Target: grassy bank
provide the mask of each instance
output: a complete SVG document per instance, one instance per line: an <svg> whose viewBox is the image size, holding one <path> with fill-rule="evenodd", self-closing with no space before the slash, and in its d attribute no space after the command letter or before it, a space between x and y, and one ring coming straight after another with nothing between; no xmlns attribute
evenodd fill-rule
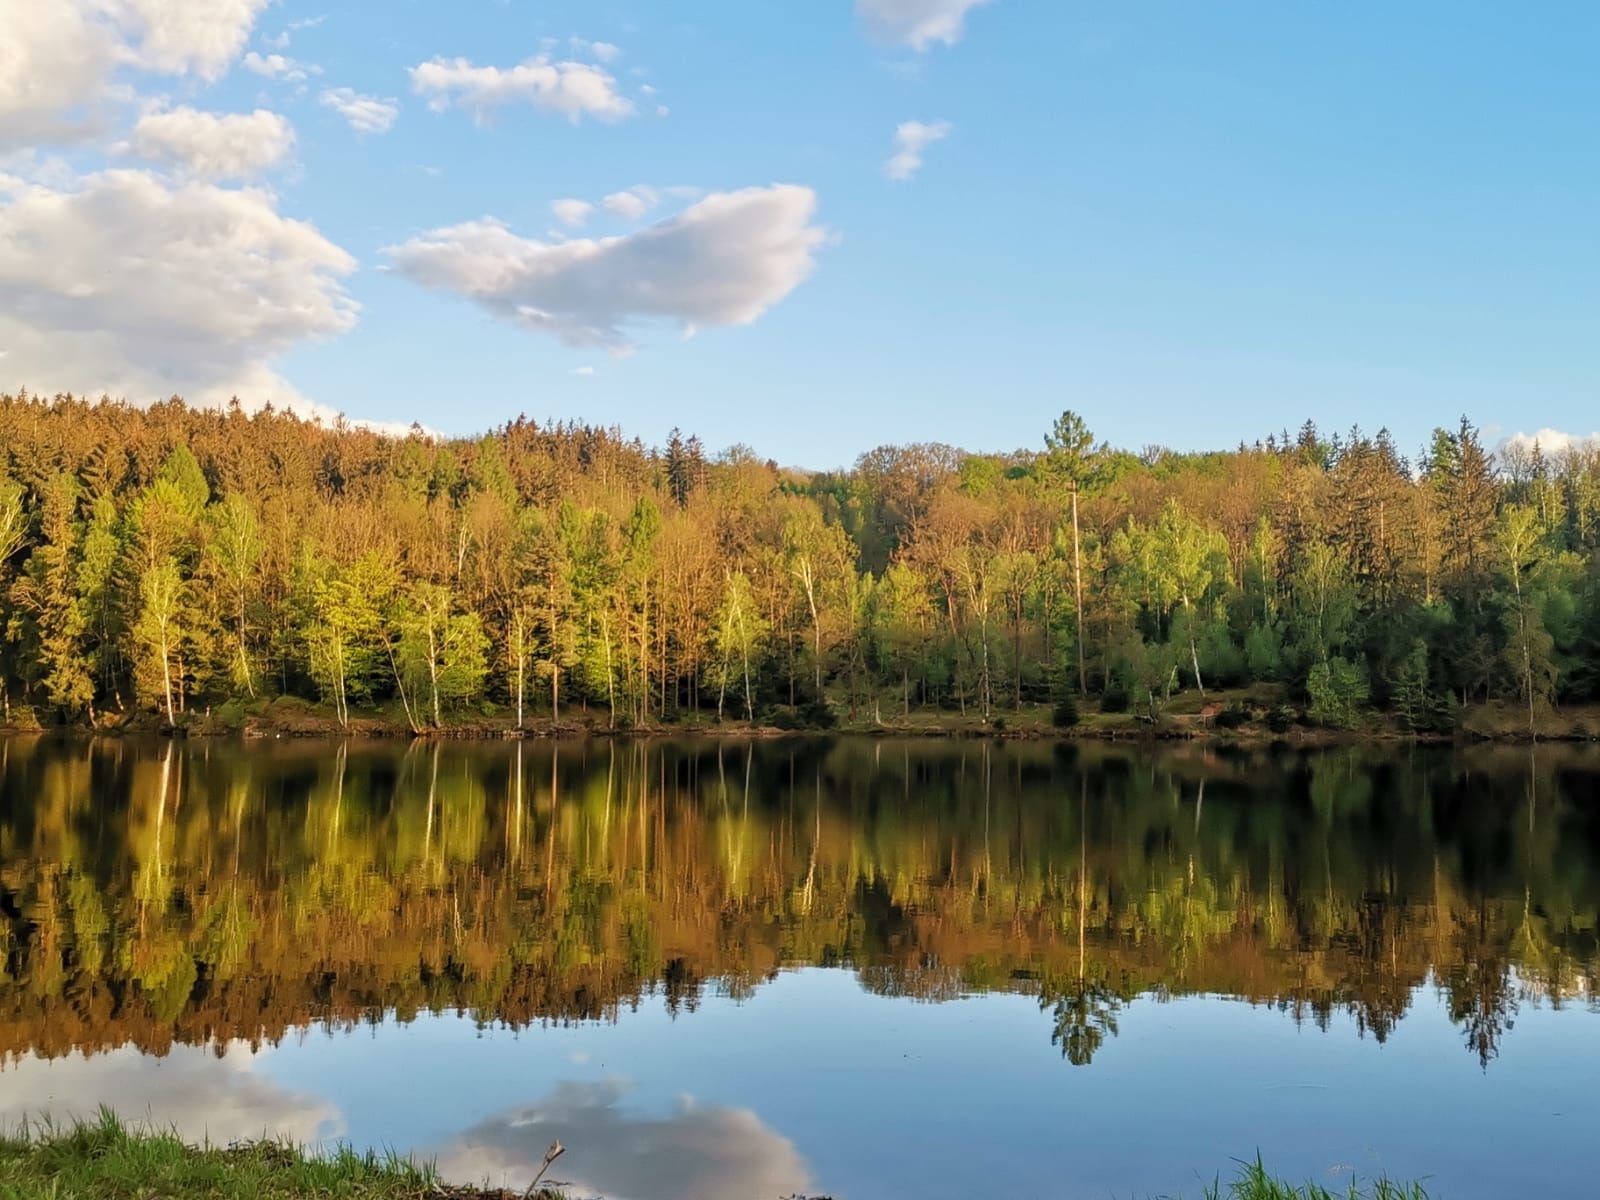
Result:
<svg viewBox="0 0 1600 1200"><path fill-rule="evenodd" d="M263 1141L220 1148L189 1146L172 1133L132 1131L107 1113L98 1120L64 1129L23 1130L0 1138L0 1200L150 1200L155 1197L264 1200L522 1200L524 1194L447 1185L431 1169L394 1155L359 1154L346 1148L326 1157L315 1157L283 1142ZM546 1190L535 1193L531 1200L561 1200L559 1193Z"/></svg>
<svg viewBox="0 0 1600 1200"><path fill-rule="evenodd" d="M205 1198L216 1200L564 1200L559 1192L543 1190L531 1194L446 1185L431 1170L402 1157L359 1154L347 1148L327 1157L315 1157L282 1142L261 1141L222 1148L189 1146L172 1133L130 1131L108 1112L98 1120L63 1129L38 1129L0 1137L0 1200L149 1200L154 1197ZM1381 1180L1367 1187L1354 1182L1334 1191L1315 1184L1296 1185L1273 1178L1259 1160L1244 1165L1232 1182L1217 1182L1203 1189L1204 1200L1429 1200L1420 1184L1397 1184Z"/></svg>

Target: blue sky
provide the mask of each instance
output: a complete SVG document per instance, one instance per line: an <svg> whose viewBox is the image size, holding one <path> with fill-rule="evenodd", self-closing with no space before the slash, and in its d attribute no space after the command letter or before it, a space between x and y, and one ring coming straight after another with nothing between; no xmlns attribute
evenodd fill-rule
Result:
<svg viewBox="0 0 1600 1200"><path fill-rule="evenodd" d="M789 3L503 0L371 4L248 0L76 0L81 28L52 27L6 8L0 46L67 79L95 29L121 52L53 102L0 87L0 244L31 248L0 269L0 387L109 389L141 401L171 388L210 401L234 392L463 434L526 414L602 422L657 442L674 426L799 465L835 466L882 442L938 440L983 450L1033 446L1064 406L1117 445L1227 446L1312 417L1327 429L1389 426L1408 450L1465 411L1494 436L1545 428L1590 434L1600 382L1600 154L1600 10L1590 5L1363 4L1323 10L1267 3L1102 6L1022 0L811 0ZM898 126L914 121L944 132L905 180L886 175ZM106 282L93 255L45 252L98 235L118 265ZM533 76L575 64L573 100L541 93ZM580 227L551 212L563 198L597 205ZM642 186L637 213L611 213L601 198ZM331 101L370 98L362 131ZM220 140L205 116L257 115Z"/></svg>

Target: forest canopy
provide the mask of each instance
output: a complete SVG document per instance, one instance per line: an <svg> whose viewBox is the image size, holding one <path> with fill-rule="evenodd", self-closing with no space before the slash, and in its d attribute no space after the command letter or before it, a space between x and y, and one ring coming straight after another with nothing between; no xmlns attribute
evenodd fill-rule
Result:
<svg viewBox="0 0 1600 1200"><path fill-rule="evenodd" d="M1384 432L1324 435L1311 424L1224 452L1125 451L1098 441L1080 416L1065 412L1031 449L984 455L933 443L878 447L841 472L786 471L741 446L715 455L678 432L657 449L610 429L518 419L477 438L401 437L304 421L287 412L192 408L177 400L148 407L22 395L0 396L0 677L6 712L26 704L44 721L90 721L141 710L177 726L200 710L288 695L325 704L341 723L368 708L397 711L419 732L467 712L558 720L579 704L619 727L694 718L829 724L841 714L883 719L916 711L961 712L989 722L1031 703L1073 712L1080 700L1157 719L1178 692L1261 686L1328 726L1351 726L1376 709L1414 731L1451 729L1462 706L1491 699L1516 703L1530 723L1549 704L1600 699L1600 451L1588 446L1488 448L1465 417L1408 458Z"/></svg>

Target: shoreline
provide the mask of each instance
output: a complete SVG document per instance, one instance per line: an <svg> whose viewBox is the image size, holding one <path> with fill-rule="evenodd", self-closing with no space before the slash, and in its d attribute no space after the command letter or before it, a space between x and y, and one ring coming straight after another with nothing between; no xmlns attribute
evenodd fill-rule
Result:
<svg viewBox="0 0 1600 1200"><path fill-rule="evenodd" d="M842 722L830 727L787 726L769 723L695 721L613 725L602 719L567 720L529 719L519 726L510 718L463 719L420 731L382 711L352 717L344 726L328 714L295 705L291 712L274 712L275 704L263 712L231 719L196 713L175 728L145 712L98 723L45 724L27 720L0 721L0 736L163 737L257 741L292 739L395 741L485 741L702 738L731 740L848 737L888 740L924 739L939 740L1050 741L1069 743L1194 743L1215 746L1316 748L1369 745L1469 746L1486 744L1531 745L1546 742L1577 744L1600 741L1584 714L1551 714L1541 721L1535 737L1528 729L1472 711L1459 727L1449 732L1409 731L1382 717L1359 729L1335 729L1298 721L1286 729L1272 729L1260 720L1225 726L1198 714L1173 714L1156 724L1127 714L1095 714L1075 725L1059 728L1043 720L1004 714L987 723L974 718Z"/></svg>
<svg viewBox="0 0 1600 1200"><path fill-rule="evenodd" d="M94 1196L109 1200L134 1200L153 1195L203 1195L222 1200L302 1200L339 1195L351 1200L567 1200L570 1185L534 1179L525 1191L451 1183L442 1178L433 1162L390 1151L379 1153L340 1145L330 1154L317 1154L289 1140L262 1139L223 1146L190 1143L173 1130L156 1130L123 1123L106 1107L97 1120L0 1133L0 1168L6 1176L6 1195L21 1200L53 1200L57 1197ZM1334 1193L1314 1183L1297 1184L1269 1173L1259 1153L1252 1159L1234 1158L1235 1174L1226 1185L1219 1174L1199 1185L1201 1200L1334 1200ZM1365 1184L1352 1180L1336 1194L1346 1200L1428 1200L1421 1183L1403 1183L1381 1176ZM565 1151L556 1141L545 1159L546 1169ZM809 1200L828 1200L824 1194L809 1193Z"/></svg>

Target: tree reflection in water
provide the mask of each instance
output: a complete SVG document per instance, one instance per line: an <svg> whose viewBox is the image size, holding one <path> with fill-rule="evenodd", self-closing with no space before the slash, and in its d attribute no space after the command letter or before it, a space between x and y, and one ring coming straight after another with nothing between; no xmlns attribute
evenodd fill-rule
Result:
<svg viewBox="0 0 1600 1200"><path fill-rule="evenodd" d="M297 1027L457 1009L506 1025L613 1018L652 995L687 1015L708 990L744 999L787 965L849 968L869 991L937 1000L996 989L1035 995L1066 1061L1086 1066L1146 1000L1207 993L1273 1007L1322 1027L1345 1012L1361 1035L1387 1039L1423 988L1437 987L1469 1050L1488 1068L1522 1004L1594 1004L1600 901L1600 756L1579 748L1269 752L835 739L769 742L663 741L462 745L168 743L0 739L0 1044L15 1052L272 1040Z"/></svg>

